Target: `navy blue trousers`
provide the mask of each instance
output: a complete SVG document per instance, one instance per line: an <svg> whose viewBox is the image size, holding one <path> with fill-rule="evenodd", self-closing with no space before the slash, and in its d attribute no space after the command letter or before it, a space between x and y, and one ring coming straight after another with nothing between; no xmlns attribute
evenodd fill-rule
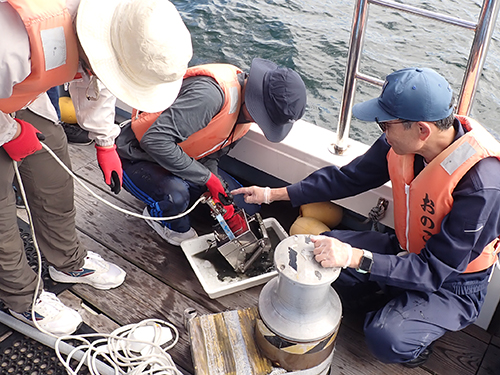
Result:
<svg viewBox="0 0 500 375"><path fill-rule="evenodd" d="M55 86L57 87L53 87L47 91L48 96L56 111L59 119L61 118L61 115L59 103L59 96L60 98L59 91L59 87Z"/></svg>
<svg viewBox="0 0 500 375"><path fill-rule="evenodd" d="M448 331L457 331L464 328L475 321L478 315L486 294L487 280L482 280L464 292L466 286L454 285L455 290L442 288L434 293L400 289L369 281L369 275L359 273L352 269L344 269L333 285L342 296L342 291L358 290L357 297L360 289L364 289L367 293L372 293L377 290L381 290L389 296L389 301L382 308L367 313L364 323L364 331L367 344L372 353L381 361L387 363L400 363L409 361L419 356L424 349ZM395 235L370 231L366 232L335 230L322 234L337 238L356 247L368 250L374 253L384 253L397 254L400 249ZM347 292L345 298L354 297Z"/></svg>
<svg viewBox="0 0 500 375"><path fill-rule="evenodd" d="M173 175L156 163L144 161L134 162L122 159L123 169L123 187L129 192L148 206L151 217L167 217L176 215L183 212L203 194L207 190L205 185L201 186L189 182ZM190 219L187 215L175 220L162 222L166 227L175 231L183 233L189 230L190 226ZM241 195L233 197L237 207L242 208L251 216L261 208L258 205L245 203ZM219 168L218 173L228 185L229 191L242 186L234 178Z"/></svg>

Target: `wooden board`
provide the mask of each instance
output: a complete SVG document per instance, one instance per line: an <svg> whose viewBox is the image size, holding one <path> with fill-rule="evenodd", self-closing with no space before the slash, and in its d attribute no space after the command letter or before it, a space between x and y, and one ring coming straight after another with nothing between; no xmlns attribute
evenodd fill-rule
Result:
<svg viewBox="0 0 500 375"><path fill-rule="evenodd" d="M254 340L254 327L258 312L256 307L247 309L228 311L214 314L197 316L189 320L189 330L195 370L196 375L268 375L272 369L270 361L261 355Z"/></svg>

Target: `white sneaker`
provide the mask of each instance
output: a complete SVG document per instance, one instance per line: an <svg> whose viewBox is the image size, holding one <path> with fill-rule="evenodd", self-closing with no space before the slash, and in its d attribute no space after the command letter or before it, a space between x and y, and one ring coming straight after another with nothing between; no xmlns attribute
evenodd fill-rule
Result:
<svg viewBox="0 0 500 375"><path fill-rule="evenodd" d="M34 308L35 318L39 326L50 333L58 336L71 334L78 329L82 322L82 319L78 312L64 305L53 293L42 291L35 304ZM32 319L32 314L31 310L22 313L18 313L12 310L9 310L12 316L30 325L34 326Z"/></svg>
<svg viewBox="0 0 500 375"><path fill-rule="evenodd" d="M183 241L193 238L198 237L196 232L192 227L186 232L183 233L174 231L168 228L156 220L146 220L149 226L155 230L161 237L169 243L176 246L180 246ZM143 212L143 216L151 217L148 210L146 206Z"/></svg>
<svg viewBox="0 0 500 375"><path fill-rule="evenodd" d="M106 261L98 254L88 251L85 259L85 263L81 269L69 272L64 272L56 270L53 266L49 266L49 274L54 281L64 283L81 283L90 285L98 289L105 290L117 287L122 284L126 276L126 272L114 264Z"/></svg>

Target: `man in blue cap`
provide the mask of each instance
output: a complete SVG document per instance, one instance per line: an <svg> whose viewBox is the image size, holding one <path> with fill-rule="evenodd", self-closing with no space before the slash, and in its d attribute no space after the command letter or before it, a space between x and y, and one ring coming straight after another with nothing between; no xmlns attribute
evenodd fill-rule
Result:
<svg viewBox="0 0 500 375"><path fill-rule="evenodd" d="M291 69L279 66L269 60L254 58L248 74L236 66L228 64L206 64L188 68L178 97L168 109L157 113L133 112L131 123L125 126L116 141L118 152L121 158L124 171L124 188L146 204L143 215L155 217L170 217L186 211L191 199L197 199L207 188L215 202L223 205L226 212L223 216L236 236L245 226L235 211L224 186L227 181L233 189L239 184L217 167L219 158L227 153L249 129L252 122L256 123L270 142L279 142L285 138L295 121L304 115L306 103L306 91L304 83L298 74ZM171 221L146 221L165 241L178 246L183 241L197 236L187 216ZM243 207L252 210L256 207Z"/></svg>
<svg viewBox="0 0 500 375"><path fill-rule="evenodd" d="M500 145L482 126L470 118L453 114L453 93L447 81L432 69L406 68L388 75L380 97L353 106L353 114L361 120L377 122L384 133L366 153L340 169L332 166L320 169L301 181L284 188L273 189L253 187L236 190L233 194L243 193L247 202L259 203L277 200L290 200L294 206L353 196L391 181L393 192L395 231L388 233L334 230L311 238L315 245L315 259L325 267L343 267L340 277L334 284L346 304L373 294L386 296L366 314L364 330L368 347L379 360L389 363L401 363L413 368L424 363L432 352L430 345L446 332L460 330L475 321L483 304L490 274L498 258L500 227Z"/></svg>

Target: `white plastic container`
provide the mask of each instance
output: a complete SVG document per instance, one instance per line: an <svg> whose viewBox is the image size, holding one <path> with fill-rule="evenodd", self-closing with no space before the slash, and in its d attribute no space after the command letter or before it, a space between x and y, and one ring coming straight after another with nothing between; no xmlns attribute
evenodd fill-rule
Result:
<svg viewBox="0 0 500 375"><path fill-rule="evenodd" d="M211 299L217 298L258 285L264 284L277 275L277 271L273 270L266 273L251 277L244 275L239 275L235 277L226 277L222 282L218 276L218 272L215 266L208 260L203 259L197 255L205 251L209 248L211 242L215 241L213 233L209 234L181 242L181 247L203 288ZM272 218L267 218L262 220L265 227L273 230L280 241L289 236L276 219ZM231 268L228 262L227 268Z"/></svg>

